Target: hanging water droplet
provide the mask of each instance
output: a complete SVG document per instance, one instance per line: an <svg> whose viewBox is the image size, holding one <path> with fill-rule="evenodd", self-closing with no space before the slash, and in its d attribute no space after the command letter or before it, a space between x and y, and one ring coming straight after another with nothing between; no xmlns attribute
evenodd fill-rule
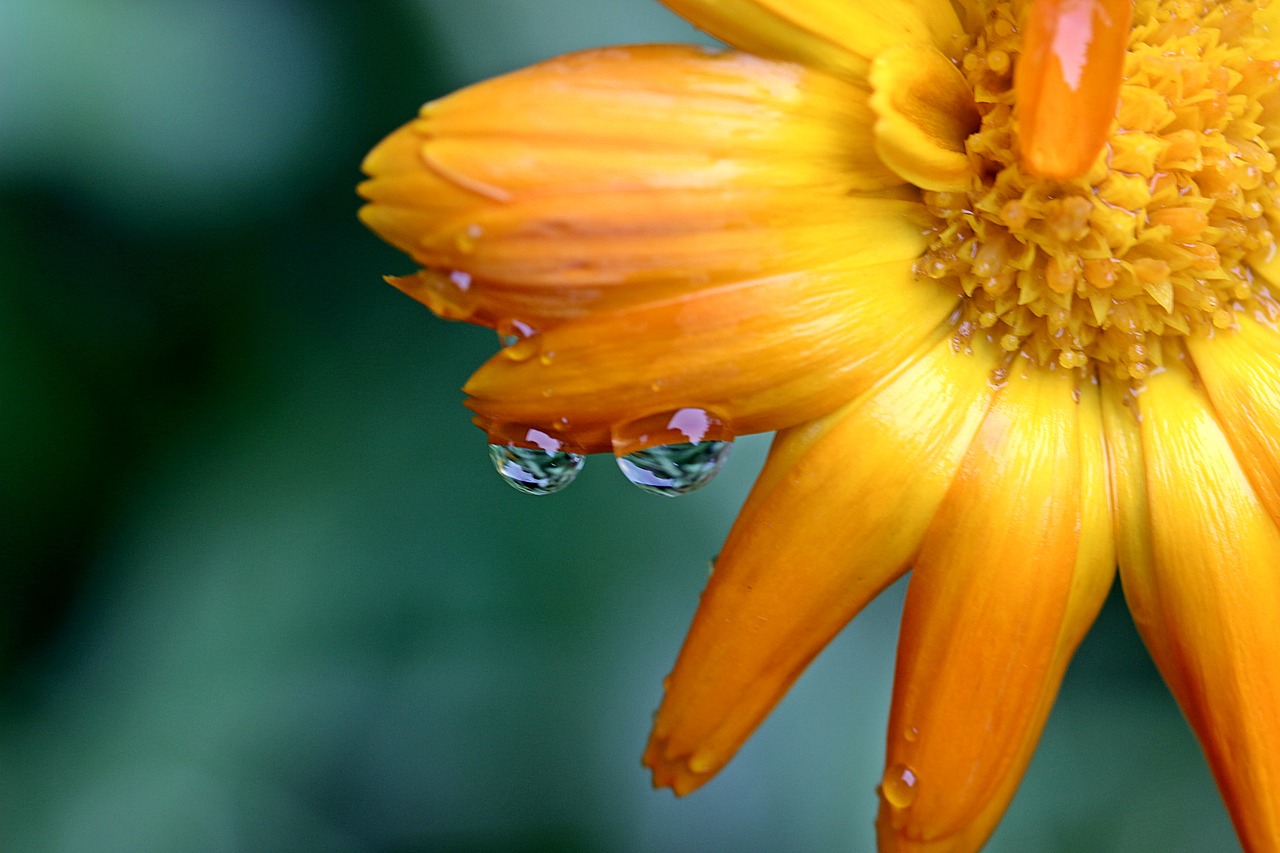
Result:
<svg viewBox="0 0 1280 853"><path fill-rule="evenodd" d="M708 441L732 441L734 436L725 419L714 411L697 407L686 407L680 409L660 411L625 422L614 425L611 431L611 439L615 455L622 456L647 448L685 442L698 443Z"/></svg>
<svg viewBox="0 0 1280 853"><path fill-rule="evenodd" d="M637 451L618 458L617 462L627 479L640 488L651 493L674 497L697 490L711 481L723 465L732 447L730 441L704 441L662 445Z"/></svg>
<svg viewBox="0 0 1280 853"><path fill-rule="evenodd" d="M529 338L535 334L535 329L528 324L516 319L510 318L499 320L495 327L496 332L503 347L512 347Z"/></svg>
<svg viewBox="0 0 1280 853"><path fill-rule="evenodd" d="M560 442L540 431L529 429L527 439L541 446L529 448L503 444L489 444L489 453L497 471L509 485L521 492L534 495L552 494L568 486L577 476L584 464L584 456L562 450Z"/></svg>
<svg viewBox="0 0 1280 853"><path fill-rule="evenodd" d="M887 803L892 807L899 809L904 809L910 806L915 800L918 794L917 784L918 780L914 772L906 765L898 763L893 765L887 769L882 780L881 791Z"/></svg>

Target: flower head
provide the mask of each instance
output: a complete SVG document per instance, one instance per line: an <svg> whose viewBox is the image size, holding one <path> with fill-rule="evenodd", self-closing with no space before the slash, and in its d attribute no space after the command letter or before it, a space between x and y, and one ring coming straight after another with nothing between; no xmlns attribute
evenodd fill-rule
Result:
<svg viewBox="0 0 1280 853"><path fill-rule="evenodd" d="M882 850L975 850L987 839L1021 779L1068 662L1119 572L1136 625L1200 740L1245 848L1280 851L1280 338L1277 147L1280 143L1280 13L1262 0L882 0L665 0L668 6L737 49L723 53L678 46L612 48L562 57L435 101L368 155L362 220L424 267L392 282L442 316L497 328L505 345L466 385L477 424L489 434L498 466L530 492L550 491L570 481L587 452L615 452L633 480L670 494L706 483L735 435L778 430L769 458L721 553L665 693L644 758L657 783L687 794L719 771L831 637L884 587L909 570L877 828Z"/></svg>

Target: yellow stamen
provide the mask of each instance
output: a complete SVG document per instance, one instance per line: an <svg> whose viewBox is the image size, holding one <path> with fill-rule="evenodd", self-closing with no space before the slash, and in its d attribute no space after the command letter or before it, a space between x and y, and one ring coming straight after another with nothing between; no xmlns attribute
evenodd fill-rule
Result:
<svg viewBox="0 0 1280 853"><path fill-rule="evenodd" d="M981 127L965 144L978 173L966 192L924 192L925 205L938 219L931 246L916 265L916 275L946 282L966 296L958 336L986 333L1006 351L1021 350L1045 364L1079 367L1098 362L1118 376L1140 381L1163 362L1170 339L1233 327L1237 312L1264 309L1274 317L1275 299L1245 261L1275 249L1271 218L1277 202L1277 161L1260 133L1258 104L1277 97L1280 62L1252 58L1270 54L1267 29L1256 22L1257 0L1196 3L1179 0L1139 0L1126 55L1115 124L1104 151L1081 176L1062 181L1031 172L1023 155L1026 129L1023 103L1002 57L1013 56L1015 69L1026 59L1007 4L993 4L961 64L983 117Z"/></svg>

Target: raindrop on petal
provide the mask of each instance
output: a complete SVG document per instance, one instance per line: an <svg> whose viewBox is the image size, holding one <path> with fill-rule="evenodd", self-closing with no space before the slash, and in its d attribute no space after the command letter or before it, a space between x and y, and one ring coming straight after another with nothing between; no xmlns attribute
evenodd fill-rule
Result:
<svg viewBox="0 0 1280 853"><path fill-rule="evenodd" d="M552 494L568 486L583 468L585 456L559 449L560 443L543 432L530 429L528 438L540 447L522 447L504 444L489 444L490 456L500 476L512 487L526 494L539 495Z"/></svg>
<svg viewBox="0 0 1280 853"><path fill-rule="evenodd" d="M892 807L899 809L904 809L910 806L915 800L918 794L917 786L918 780L914 772L906 765L898 763L893 765L887 769L882 780L881 790L885 800Z"/></svg>
<svg viewBox="0 0 1280 853"><path fill-rule="evenodd" d="M535 330L528 324L516 319L502 319L495 325L495 330L503 347L513 347L530 338L535 334ZM529 350L531 355L533 350Z"/></svg>
<svg viewBox="0 0 1280 853"><path fill-rule="evenodd" d="M617 462L627 479L643 490L656 494L674 497L697 490L711 481L723 465L732 447L731 441L703 441L661 445L637 451L618 458Z"/></svg>

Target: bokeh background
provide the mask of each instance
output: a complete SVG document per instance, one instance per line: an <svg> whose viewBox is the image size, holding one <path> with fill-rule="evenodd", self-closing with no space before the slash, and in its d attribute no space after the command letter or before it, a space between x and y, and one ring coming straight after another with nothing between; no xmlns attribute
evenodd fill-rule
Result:
<svg viewBox="0 0 1280 853"><path fill-rule="evenodd" d="M380 280L411 265L356 223L354 187L362 154L430 97L566 50L611 43L700 39L652 0L315 0L0 0L0 823L0 851L64 853L206 851L869 851L902 585L883 596L830 647L720 778L683 802L651 789L638 761L652 712L716 549L762 460L768 437L743 440L718 481L697 495L670 501L631 488L608 458L593 458L575 486L555 497L526 498L500 482L462 405L461 382L498 345L491 332L440 321ZM1070 672L1040 749L990 851L1214 851L1238 849L1197 749L1114 597Z"/></svg>

